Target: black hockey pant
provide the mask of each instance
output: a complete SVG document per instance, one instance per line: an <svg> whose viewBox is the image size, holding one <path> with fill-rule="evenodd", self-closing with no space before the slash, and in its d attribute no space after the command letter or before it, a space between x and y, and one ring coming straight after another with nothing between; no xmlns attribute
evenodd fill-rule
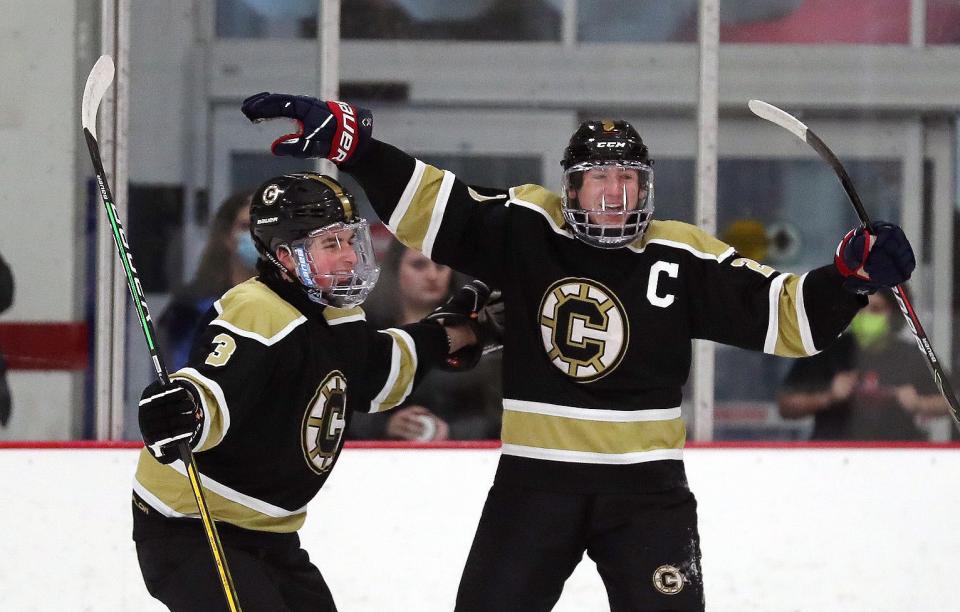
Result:
<svg viewBox="0 0 960 612"><path fill-rule="evenodd" d="M320 572L309 560L307 552L301 549L296 534L285 534L274 546L252 546L228 542L221 537L225 555L237 592L239 602L243 612L281 612L286 611L337 612L333 598ZM229 610L209 546L204 538L175 536L141 541L136 544L140 566L148 592L174 612L213 612Z"/></svg>
<svg viewBox="0 0 960 612"><path fill-rule="evenodd" d="M564 583L581 560L584 550L595 563L606 589L611 612L703 611L704 607L695 497L686 487L650 494L578 494L549 492L495 483L488 495L458 591L455 612L545 612L551 610L560 597Z"/></svg>

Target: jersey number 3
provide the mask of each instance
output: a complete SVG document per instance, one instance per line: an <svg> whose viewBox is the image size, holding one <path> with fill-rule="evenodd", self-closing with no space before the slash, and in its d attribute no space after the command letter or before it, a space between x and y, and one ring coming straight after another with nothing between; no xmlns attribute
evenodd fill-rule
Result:
<svg viewBox="0 0 960 612"><path fill-rule="evenodd" d="M213 338L214 348L205 361L206 364L216 367L221 367L226 364L236 349L236 342L231 336L225 333L221 333Z"/></svg>

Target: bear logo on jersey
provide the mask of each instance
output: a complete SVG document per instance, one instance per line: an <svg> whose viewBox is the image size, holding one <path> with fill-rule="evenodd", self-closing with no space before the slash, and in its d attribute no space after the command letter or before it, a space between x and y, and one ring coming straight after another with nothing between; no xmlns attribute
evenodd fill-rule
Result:
<svg viewBox="0 0 960 612"><path fill-rule="evenodd" d="M614 293L596 281L582 278L565 278L555 283L546 291L540 306L540 326L543 344L549 359L554 365L577 382L592 382L608 374L615 369L622 359L629 341L629 325L623 306Z"/></svg>
<svg viewBox="0 0 960 612"><path fill-rule="evenodd" d="M316 474L323 474L331 469L341 444L346 424L345 418L346 402L346 377L339 371L333 371L326 377L317 390L304 416L302 428L302 449L308 465Z"/></svg>

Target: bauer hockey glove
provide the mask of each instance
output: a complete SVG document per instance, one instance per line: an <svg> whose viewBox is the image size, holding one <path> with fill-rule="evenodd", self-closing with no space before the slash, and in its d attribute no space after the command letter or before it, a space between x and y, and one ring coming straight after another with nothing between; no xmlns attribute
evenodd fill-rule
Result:
<svg viewBox="0 0 960 612"><path fill-rule="evenodd" d="M189 383L176 379L166 386L156 380L144 389L139 404L139 425L143 439L148 450L160 463L169 464L179 459L178 444L182 441L187 441L191 448L195 446L202 428L204 417L196 391Z"/></svg>
<svg viewBox="0 0 960 612"><path fill-rule="evenodd" d="M915 257L910 244L901 228L894 224L886 222L875 222L865 227L861 226L847 233L838 246L834 263L841 275L845 277L844 288L858 294L873 293L882 287L893 287L902 283L909 279L916 264Z"/></svg>
<svg viewBox="0 0 960 612"><path fill-rule="evenodd" d="M499 291L492 291L483 281L473 280L459 289L443 304L426 317L426 321L435 321L445 326L469 325L477 339L476 344L465 347L447 356L445 363L440 365L440 369L455 371L468 370L476 366L482 355L501 348L503 335L503 302Z"/></svg>
<svg viewBox="0 0 960 612"><path fill-rule="evenodd" d="M373 121L371 111L338 101L321 101L313 97L262 92L244 99L240 110L254 123L277 118L291 118L297 123L297 131L280 137L272 143L271 150L275 155L302 158L324 157L339 165L346 163L355 156L359 158L369 142L372 132Z"/></svg>

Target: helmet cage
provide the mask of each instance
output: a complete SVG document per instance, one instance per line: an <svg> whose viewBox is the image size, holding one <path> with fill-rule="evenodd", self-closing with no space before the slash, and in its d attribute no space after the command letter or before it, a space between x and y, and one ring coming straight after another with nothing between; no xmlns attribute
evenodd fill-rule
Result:
<svg viewBox="0 0 960 612"><path fill-rule="evenodd" d="M279 247L288 251L294 262L294 275L310 299L323 305L344 308L357 306L365 300L378 280L380 269L376 262L368 221L363 218L355 221L336 223L311 231L304 237ZM353 266L347 270L325 269L315 257L317 251L342 251L348 249L352 251L354 258Z"/></svg>
<svg viewBox="0 0 960 612"><path fill-rule="evenodd" d="M652 219L654 210L654 176L651 166L640 161L617 160L613 161L588 161L573 165L564 171L561 209L564 219L573 231L576 238L592 246L607 249L621 248L633 242L643 234ZM631 202L625 185L620 195L612 201L607 198L606 192L600 193L600 200L592 207L583 207L580 197L585 172L597 168L609 168L619 171L626 169L638 171L638 194L635 203Z"/></svg>

